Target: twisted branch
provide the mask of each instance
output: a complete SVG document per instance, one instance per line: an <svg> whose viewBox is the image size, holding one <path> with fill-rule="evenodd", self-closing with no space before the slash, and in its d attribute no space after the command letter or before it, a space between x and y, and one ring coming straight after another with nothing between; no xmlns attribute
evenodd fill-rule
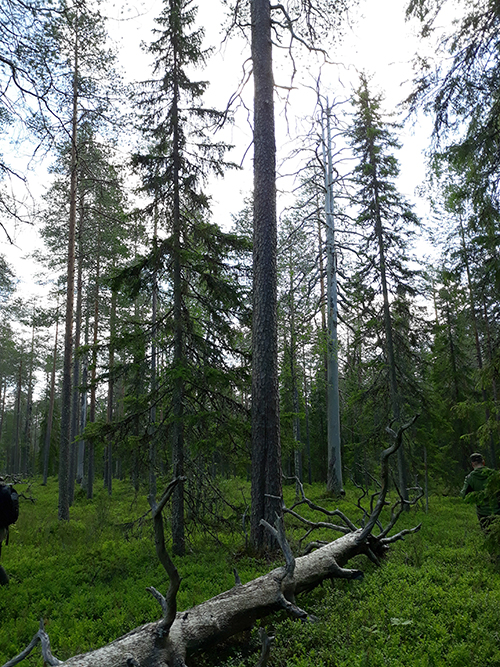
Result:
<svg viewBox="0 0 500 667"><path fill-rule="evenodd" d="M408 422L400 427L396 433L392 428L387 427L387 431L394 439L394 443L383 451L381 455L381 469L382 487L376 504L367 523L358 535L358 544L365 541L378 521L382 510L386 503L385 499L388 491L389 481L389 458L401 447L404 432L410 428L415 422L419 415L417 414Z"/></svg>
<svg viewBox="0 0 500 667"><path fill-rule="evenodd" d="M50 640L48 635L45 630L43 619L40 619L39 629L27 647L19 654L3 665L3 667L13 667L27 657L38 643L39 641L41 643L42 657L43 655L44 662L52 667L63 664L63 662L59 660L52 654L50 646Z"/></svg>
<svg viewBox="0 0 500 667"><path fill-rule="evenodd" d="M154 524L155 545L157 555L169 578L169 585L167 593L165 597L151 586L147 589L160 603L163 613L163 618L159 626L160 631L167 635L175 619L177 610L176 598L180 585L181 579L177 569L170 557L166 549L163 522L162 511L170 498L176 486L187 479L184 477L177 477L170 482L165 491L158 504L156 504L155 499L150 495L148 499L151 508Z"/></svg>

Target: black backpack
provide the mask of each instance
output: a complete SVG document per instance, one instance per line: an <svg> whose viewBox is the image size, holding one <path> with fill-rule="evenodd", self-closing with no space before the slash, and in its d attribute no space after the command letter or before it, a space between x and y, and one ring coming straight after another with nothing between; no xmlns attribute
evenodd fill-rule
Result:
<svg viewBox="0 0 500 667"><path fill-rule="evenodd" d="M7 528L16 522L19 516L19 496L15 489L10 485L0 485L0 528Z"/></svg>

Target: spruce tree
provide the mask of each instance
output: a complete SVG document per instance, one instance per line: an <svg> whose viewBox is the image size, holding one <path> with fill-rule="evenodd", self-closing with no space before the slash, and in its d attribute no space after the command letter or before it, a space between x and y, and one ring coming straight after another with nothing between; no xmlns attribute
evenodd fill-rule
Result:
<svg viewBox="0 0 500 667"><path fill-rule="evenodd" d="M158 215L158 245L142 264L143 273L165 282L165 292L170 302L163 316L163 341L166 363L162 386L164 397L168 397L168 430L172 446L172 473L179 478L186 474L186 424L192 421L196 406L202 405L212 413L217 404L201 396L208 389L202 385L211 377L212 382L221 380L220 372L227 368L223 350L232 348L233 327L227 315L237 312L239 298L237 286L230 284L231 270L226 256L240 244L236 237L226 234L206 220L209 201L202 189L204 178L210 173L222 174L226 144L212 142L209 127L223 118L221 113L203 106L202 98L208 84L204 81L193 81L190 76L192 69L203 65L210 52L202 49L203 30L193 28L197 10L189 0L165 0L162 13L157 20L156 39L146 49L154 59L152 79L143 83L135 99L141 129L148 149L133 156L133 165L142 177L143 188L151 202L147 210L152 218ZM184 484L178 484L173 496L172 523L173 551L180 556L185 550L184 504L185 500ZM223 402L232 400L226 389L217 391ZM204 377L204 365L212 366L213 371Z"/></svg>
<svg viewBox="0 0 500 667"><path fill-rule="evenodd" d="M373 305L375 311L377 304L377 295L381 300L383 330L376 333L383 341L384 363L390 399L390 413L386 418L399 424L403 417L402 412L404 398L401 393L401 379L399 375L399 363L392 310L392 303L396 292L415 294L414 273L409 267L409 243L418 221L410 205L398 191L395 182L399 172L399 164L393 153L399 146L395 133L396 127L383 116L381 109L382 95L372 95L369 90L367 76L361 75L359 87L354 98L354 113L350 139L353 152L358 162L353 172L354 198L357 208L357 223L363 231L364 239L359 250L360 261L355 276L358 283L372 289L374 284L380 286ZM401 493L407 498L406 468L404 458L404 451L401 446L398 459Z"/></svg>

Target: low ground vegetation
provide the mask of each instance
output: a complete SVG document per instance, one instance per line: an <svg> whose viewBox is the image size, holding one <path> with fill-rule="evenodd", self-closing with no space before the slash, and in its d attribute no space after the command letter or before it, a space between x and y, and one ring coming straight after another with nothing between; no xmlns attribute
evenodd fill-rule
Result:
<svg viewBox="0 0 500 667"><path fill-rule="evenodd" d="M319 619L316 624L302 624L279 614L261 621L275 638L270 667L439 667L500 665L500 632L498 628L498 602L500 598L500 576L496 561L487 550L472 507L455 497L431 496L428 515L418 506L400 518L398 529L423 522L421 531L392 546L388 557L379 569L361 556L348 564L366 572L363 581L335 580L300 598L300 606ZM135 496L126 482L116 483L112 499L103 492L90 501L78 496L69 523L57 520L57 481L51 478L46 488L35 482L30 491L37 502L22 501L20 521L11 529L11 543L2 550L2 562L10 576L10 585L0 591L0 666L27 646L43 617L55 655L61 660L103 645L137 626L159 617L158 603L144 590L151 585L165 591L165 573L156 558L151 520L136 521L148 511L145 494ZM244 528L238 536L221 531L208 537L202 530L191 530L189 554L174 561L183 578L177 601L181 611L234 586L233 567L237 569L243 583L265 573L281 562L258 560L246 555ZM212 655L195 656L192 665L246 667L256 664L259 644L256 631L231 641ZM350 488L339 506L354 521L360 521L356 490ZM338 503L324 497L324 486L306 486L308 496L332 510ZM225 491L236 499L248 492L244 481L230 480ZM288 516L286 526L292 547L297 551L303 530L295 527ZM43 661L38 648L22 664L40 667ZM294 487L286 487L287 505L293 502Z"/></svg>

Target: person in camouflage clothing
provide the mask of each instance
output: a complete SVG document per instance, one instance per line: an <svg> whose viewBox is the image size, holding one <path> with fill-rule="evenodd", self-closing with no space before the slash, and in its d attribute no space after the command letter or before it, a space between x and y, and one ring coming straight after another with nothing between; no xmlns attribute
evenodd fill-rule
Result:
<svg viewBox="0 0 500 667"><path fill-rule="evenodd" d="M4 568L0 564L0 586L8 584L9 580ZM6 540L8 532L7 533L7 528L0 527L0 556L1 554L2 543ZM4 485L4 480L0 476L0 485Z"/></svg>
<svg viewBox="0 0 500 667"><path fill-rule="evenodd" d="M482 455L478 453L474 453L470 457L471 464L473 469L471 473L469 473L465 479L463 487L460 494L463 499L471 492L479 493L483 492L490 477L495 472L493 469L486 467L484 459ZM476 505L476 509L479 522L482 529L486 531L496 515L500 515L500 503L498 498L492 498L486 496L478 499L480 501Z"/></svg>

